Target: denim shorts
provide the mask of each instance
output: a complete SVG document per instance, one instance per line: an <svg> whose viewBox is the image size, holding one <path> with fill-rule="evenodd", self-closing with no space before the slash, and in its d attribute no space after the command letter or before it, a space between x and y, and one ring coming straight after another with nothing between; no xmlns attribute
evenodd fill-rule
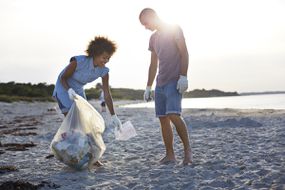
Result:
<svg viewBox="0 0 285 190"><path fill-rule="evenodd" d="M61 111L63 114L68 112L70 108L68 108L65 106L63 104L57 96L55 96L56 99L59 107Z"/></svg>
<svg viewBox="0 0 285 190"><path fill-rule="evenodd" d="M169 114L174 114L181 115L181 108L182 94L179 93L177 89L177 81L172 81L174 82L169 82L169 83L163 86L156 86L155 91L155 98L154 96L155 102L155 109L156 115L157 117L161 117L165 116Z"/></svg>

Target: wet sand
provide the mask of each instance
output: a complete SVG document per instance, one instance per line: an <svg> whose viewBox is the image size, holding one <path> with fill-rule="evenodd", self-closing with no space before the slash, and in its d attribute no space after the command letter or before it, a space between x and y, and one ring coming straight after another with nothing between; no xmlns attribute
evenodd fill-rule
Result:
<svg viewBox="0 0 285 190"><path fill-rule="evenodd" d="M178 162L173 164L161 165L157 162L164 156L164 147L160 133L159 121L154 115L154 110L150 108L128 108L116 107L118 116L123 122L131 121L139 135L127 141L115 141L113 130L109 123L109 113L102 114L106 121L106 129L103 136L107 148L101 160L105 166L99 168L95 168L90 172L86 170L76 171L64 165L50 155L49 145L63 119L62 115L57 112L55 103L0 103L0 189L17 186L28 189L159 189L285 189L285 110L245 110L223 109L218 110L210 109L183 109L183 116L188 127L193 151L193 164L189 166L182 166L183 146L175 131L175 151ZM99 110L99 102L91 101L92 105ZM114 102L118 106L126 102Z"/></svg>

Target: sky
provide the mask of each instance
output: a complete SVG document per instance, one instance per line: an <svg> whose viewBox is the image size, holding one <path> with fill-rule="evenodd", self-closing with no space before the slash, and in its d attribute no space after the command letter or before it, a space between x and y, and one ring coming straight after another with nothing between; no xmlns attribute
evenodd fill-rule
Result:
<svg viewBox="0 0 285 190"><path fill-rule="evenodd" d="M250 92L273 91L285 90L285 1L280 0L131 0L12 0L0 0L0 82L7 82L11 81L27 83L35 83L43 82L49 84L55 84L58 75L68 63L70 58L75 55L84 55L88 44L95 36L105 36L117 43L118 49L107 64L110 69L110 86L117 88L125 88L144 89L146 86L150 56L148 49L149 38L152 32L144 28L139 22L138 15L143 8L148 7L155 9L160 18L166 22L178 24L182 27L186 41L189 54L189 67L188 72L189 90L198 89L217 89L225 91ZM102 80L98 79L85 87L87 88L93 87Z"/></svg>

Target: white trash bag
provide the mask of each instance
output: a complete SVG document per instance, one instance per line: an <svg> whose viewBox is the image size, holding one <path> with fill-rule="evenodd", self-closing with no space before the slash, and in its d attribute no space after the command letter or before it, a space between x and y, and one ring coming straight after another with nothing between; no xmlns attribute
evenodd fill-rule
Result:
<svg viewBox="0 0 285 190"><path fill-rule="evenodd" d="M71 108L66 116L63 121L61 125L53 139L50 145L51 150L57 159L69 166L76 169L81 169L85 167L91 168L94 163L100 159L104 152L106 148L103 140L102 135L105 129L105 124L103 119L101 115L95 110L93 106L88 103L85 99L78 95L75 95L74 102Z"/></svg>
<svg viewBox="0 0 285 190"><path fill-rule="evenodd" d="M124 123L121 128L115 128L115 132L114 130L115 135L115 139L117 140L121 140L125 141L131 138L136 136L137 134L135 129L130 121L128 121Z"/></svg>

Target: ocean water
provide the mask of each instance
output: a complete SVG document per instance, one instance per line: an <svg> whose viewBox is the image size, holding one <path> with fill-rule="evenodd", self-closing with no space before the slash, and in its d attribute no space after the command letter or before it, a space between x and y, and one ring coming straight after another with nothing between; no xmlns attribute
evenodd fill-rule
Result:
<svg viewBox="0 0 285 190"><path fill-rule="evenodd" d="M184 98L182 101L182 107L185 108L208 108L221 109L225 108L242 109L285 109L285 94L264 94L262 95L254 95L234 96L222 97L200 98ZM154 102L147 102L149 103L144 103L132 104L124 106L125 107L141 108L145 107L150 108L154 108Z"/></svg>

